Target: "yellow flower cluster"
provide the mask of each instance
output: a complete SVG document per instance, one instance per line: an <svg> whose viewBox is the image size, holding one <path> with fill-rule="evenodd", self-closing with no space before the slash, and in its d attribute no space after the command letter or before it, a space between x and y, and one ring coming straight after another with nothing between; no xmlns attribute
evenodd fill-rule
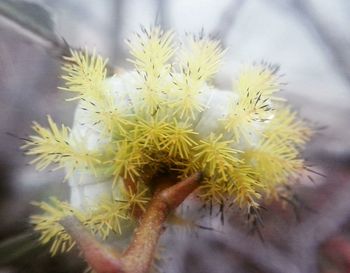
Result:
<svg viewBox="0 0 350 273"><path fill-rule="evenodd" d="M112 233L115 238L122 239L121 234L127 231L133 224L130 218L130 214L132 215L136 207L144 210L149 200L146 188L140 189L138 188L139 192L135 193L127 191L123 191L121 200L116 198L111 200L107 194L101 197L97 203L92 206L87 208L83 211L74 207L70 203L59 201L56 197L51 197L49 202L33 202L33 204L43 210L45 214L31 216L31 222L34 226L34 230L39 232L41 235L39 239L42 244L51 243L50 252L54 255L60 252L66 252L74 248L75 242L59 223L62 218L66 216L73 215L88 229L92 232L98 235L101 239L106 240Z"/></svg>
<svg viewBox="0 0 350 273"><path fill-rule="evenodd" d="M87 226L105 238L112 232L121 232L120 220L132 218L132 208L135 203L144 208L148 203L147 187L149 178L160 172L169 172L183 178L202 170L205 178L197 193L203 202L213 202L219 204L233 202L249 211L256 210L263 195L299 176L305 167L299 151L311 135L311 129L275 94L282 89L277 67L264 63L255 64L242 70L230 91L218 90L213 86L212 79L218 70L224 53L218 41L203 37L190 37L180 45L175 45L172 32L165 32L156 27L135 34L128 42L135 70L107 77L106 67L107 61L96 55L73 51L63 66L65 85L62 89L74 94L72 98L79 100L74 126L71 130L64 126L60 128L49 118L49 130L35 123L33 127L37 135L31 137L24 146L28 154L37 156L32 162L41 170L51 164L67 169L68 180L77 173L87 173L95 177L97 184L100 177L112 181L110 192L124 180L131 180L141 185L121 202L113 198L91 208L67 209L68 204L55 201L57 209L45 203L39 204L50 216L33 216L33 222L41 233L44 243L55 237L52 252L69 249L72 241L56 223L61 215L73 213ZM83 183L83 179L75 184Z"/></svg>

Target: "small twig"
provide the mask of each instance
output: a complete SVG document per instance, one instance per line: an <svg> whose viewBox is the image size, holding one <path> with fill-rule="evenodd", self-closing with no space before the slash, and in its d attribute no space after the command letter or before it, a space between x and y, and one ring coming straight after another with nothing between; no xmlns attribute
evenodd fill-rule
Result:
<svg viewBox="0 0 350 273"><path fill-rule="evenodd" d="M70 57L72 48L67 42L67 41L57 35L54 30L53 23L52 21L52 26L46 27L36 22L33 16L23 13L19 11L6 1L0 3L0 22L22 36L35 45L38 45L43 48L52 56L61 60L61 61L65 59L62 57ZM114 74L115 68L107 65L107 74L110 76ZM30 5L36 5L36 9L42 9L42 12L48 16L47 11L37 4L26 3Z"/></svg>
<svg viewBox="0 0 350 273"><path fill-rule="evenodd" d="M67 56L67 52L69 55L69 47L67 47L67 43L56 35L53 30L39 24L32 19L31 16L20 13L11 5L5 1L0 6L0 14L1 22L3 23L33 43L39 45L44 48L51 54L55 56Z"/></svg>
<svg viewBox="0 0 350 273"><path fill-rule="evenodd" d="M169 6L169 1L167 0L155 0L156 4L156 14L155 25L159 25L164 29L168 29L170 25L169 20L169 16L168 12Z"/></svg>
<svg viewBox="0 0 350 273"><path fill-rule="evenodd" d="M335 71L345 80L348 85L350 85L350 68L349 45L345 39L340 34L336 34L335 29L330 29L322 19L322 18L315 13L315 9L310 5L309 1L301 0L297 0L281 1L277 0L273 1L269 0L265 3L271 3L292 11L300 18L302 23L306 26L306 28L317 41L325 52Z"/></svg>
<svg viewBox="0 0 350 273"><path fill-rule="evenodd" d="M124 25L125 17L126 13L125 12L125 8L128 1L122 0L116 0L112 2L111 17L110 30L109 32L111 37L113 37L110 42L110 59L112 64L117 64L123 61L127 54L123 46L123 40L122 33Z"/></svg>
<svg viewBox="0 0 350 273"><path fill-rule="evenodd" d="M201 172L196 174L176 184L169 186L169 182L164 177L155 181L156 185L155 193L147 209L140 222L139 227L135 230L134 237L129 246L122 255L97 241L95 237L89 233L77 219L71 216L63 218L60 222L66 230L77 243L82 252L87 263L98 273L144 273L148 272L152 263L156 247L160 236L164 228L164 224L169 214L179 205L184 201L186 197L194 191L198 187L202 177Z"/></svg>
<svg viewBox="0 0 350 273"><path fill-rule="evenodd" d="M211 34L218 39L220 39L224 47L225 46L226 46L227 41L227 37L230 32L232 29L242 7L245 2L244 0L232 0L229 4L227 8L225 8L220 17L217 25L214 29Z"/></svg>
<svg viewBox="0 0 350 273"><path fill-rule="evenodd" d="M310 26L311 30L315 30L313 33L317 35L319 40L322 44L326 50L332 62L334 67L345 80L350 84L350 62L348 48L349 44L345 43L343 38L339 39L334 33L334 31L326 27L325 23L315 14L314 10L306 1L300 0L292 0L292 6L300 16L304 19L305 23Z"/></svg>

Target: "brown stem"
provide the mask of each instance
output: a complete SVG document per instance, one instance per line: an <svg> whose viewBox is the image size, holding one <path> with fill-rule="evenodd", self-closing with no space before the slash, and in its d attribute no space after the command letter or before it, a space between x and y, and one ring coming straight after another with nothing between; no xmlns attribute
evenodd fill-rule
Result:
<svg viewBox="0 0 350 273"><path fill-rule="evenodd" d="M163 225L170 212L183 202L185 198L197 188L201 179L201 174L199 172L193 176L174 185L160 190L156 192L136 231L133 239L129 247L124 254L123 260L128 271L126 272L140 273L144 273L148 271L152 262L157 243L163 229ZM163 183L159 183L157 188L163 188Z"/></svg>
<svg viewBox="0 0 350 273"><path fill-rule="evenodd" d="M90 232L88 232L77 218L73 216L68 216L63 218L60 222L65 229L70 235L77 243L80 249L83 251L84 257L89 266L94 269L99 273L121 273L125 271L116 271L117 268L121 269L122 265L120 261L117 253L108 248L98 241L96 239Z"/></svg>
<svg viewBox="0 0 350 273"><path fill-rule="evenodd" d="M126 251L121 255L97 241L95 237L85 230L82 224L75 218L71 216L63 219L61 223L67 231L77 243L81 250L87 263L98 273L148 273L153 260L155 250L160 236L164 228L164 224L169 213L184 201L186 197L194 191L198 187L202 177L202 173L197 173L192 176L174 185L168 186L168 182L163 178L158 181L155 193L149 205L140 222L139 226L135 231L133 239Z"/></svg>

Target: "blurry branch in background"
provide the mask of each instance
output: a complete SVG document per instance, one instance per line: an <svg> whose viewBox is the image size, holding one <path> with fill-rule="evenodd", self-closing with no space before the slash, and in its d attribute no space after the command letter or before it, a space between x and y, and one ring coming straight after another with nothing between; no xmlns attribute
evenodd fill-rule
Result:
<svg viewBox="0 0 350 273"><path fill-rule="evenodd" d="M124 60L126 55L123 46L122 29L124 21L125 16L124 18L125 13L124 9L126 5L126 1L124 0L114 0L116 1L112 1L111 6L112 4L111 14L110 37L114 37L110 40L110 55L111 53L110 59L111 63L115 64L115 65L122 60Z"/></svg>
<svg viewBox="0 0 350 273"><path fill-rule="evenodd" d="M343 227L350 220L349 199L350 192L349 177L349 172L343 173L339 170L333 171L328 175L329 179L322 185L312 192L312 198L308 198L309 202L313 202L313 207L317 213L315 213L306 219L294 229L292 234L288 237L290 241L290 246L293 251L296 263L303 265L301 272L315 273L319 272L316 258L311 256L311 253L316 253L322 242L326 242ZM327 202L324 202L322 196L327 196ZM343 272L349 272L349 264L347 271Z"/></svg>
<svg viewBox="0 0 350 273"><path fill-rule="evenodd" d="M111 55L110 59L111 63L116 66L120 66L120 62L122 62L126 59L127 53L126 53L123 45L124 41L122 36L123 28L126 19L125 14L127 14L125 9L129 7L130 9L130 2L123 0L116 0L111 2L112 7L111 10L111 19L112 17L110 28L110 37L114 37L111 39L110 48ZM168 12L169 2L168 0L154 0L155 14L154 25L158 25L163 29L169 29L170 25Z"/></svg>
<svg viewBox="0 0 350 273"><path fill-rule="evenodd" d="M243 260L249 261L250 263L254 264L259 268L259 272L270 273L295 273L301 271L297 271L295 260L294 262L289 255L270 244L256 243L257 241L253 237L249 236L235 227L226 227L224 231L226 234L230 234L230 236L218 234L201 234L201 241L197 242L199 246L190 245L188 252L195 251L201 256L206 254L205 253L200 253L208 250L208 244L213 251L212 252L219 256L223 254L224 251L238 255ZM211 261L208 262L204 259L205 267L210 266ZM273 263L268 261L273 257Z"/></svg>
<svg viewBox="0 0 350 273"><path fill-rule="evenodd" d="M34 3L13 1L9 0L0 0L0 23L10 28L15 32L24 37L35 45L38 45L46 50L51 55L57 58L61 59L65 56L71 56L70 47L66 41L55 33L54 23L49 12L40 5ZM106 67L109 74L113 73L114 69L110 67Z"/></svg>
<svg viewBox="0 0 350 273"><path fill-rule="evenodd" d="M65 55L69 54L69 48L67 44L54 33L54 23L48 11L40 5L32 3L22 2L17 2L6 0L2 0L0 3L0 22L1 22L11 28L16 32L29 40L34 44L38 44L51 54L57 57L61 57Z"/></svg>
<svg viewBox="0 0 350 273"><path fill-rule="evenodd" d="M168 11L169 1L167 0L155 0L156 8L156 20L155 24L160 26L163 29L169 29L170 27L170 23L168 19L169 18Z"/></svg>
<svg viewBox="0 0 350 273"><path fill-rule="evenodd" d="M334 29L330 29L315 12L313 8L308 4L308 1L302 0L293 0L291 3L296 12L313 31L313 32L322 43L324 47L328 52L329 57L331 58L335 68L337 68L339 75L342 75L350 86L350 57L348 47L349 49L349 44L345 42L344 38L339 36L335 33Z"/></svg>
<svg viewBox="0 0 350 273"><path fill-rule="evenodd" d="M214 29L211 34L216 38L221 40L224 47L226 46L227 42L227 37L229 34L236 21L239 14L245 2L244 0L231 0L227 8L225 8L220 17L217 25Z"/></svg>
<svg viewBox="0 0 350 273"><path fill-rule="evenodd" d="M279 244L274 244L272 239L267 238L268 243L264 244L257 244L255 238L248 236L234 226L226 226L223 230L223 235L219 233L205 233L201 234L201 241L197 241L197 245L190 245L188 252L195 251L201 257L206 255L200 251L206 251L210 247L213 253L229 249L257 266L262 272L275 273L298 273L302 272L315 273L319 272L317 257L314 256L322 243L328 243L339 230L339 228L344 226L350 219L349 203L350 187L348 180L349 175L339 174L339 170L333 170L329 175L330 179L316 189L307 190L308 186L301 187L299 191L304 193L303 198L311 203L316 212L312 214L306 211L301 211L302 215L302 222L297 225L288 227L291 229L283 231L284 248L282 249ZM266 237L273 237L278 238L282 234L267 233ZM327 202L323 199L327 195ZM206 266L211 266L209 262ZM267 225L266 229L270 229Z"/></svg>
<svg viewBox="0 0 350 273"><path fill-rule="evenodd" d="M42 254L43 247L42 247L37 243L38 235L31 231L29 231L6 239L0 242L0 265L9 264L18 261L20 258L29 253Z"/></svg>
<svg viewBox="0 0 350 273"><path fill-rule="evenodd" d="M350 45L344 37L342 37L340 33L338 35L335 28L332 29L323 21L321 16L318 16L315 10L310 3L310 1L302 0L294 0L284 1L278 0L270 1L270 0L265 2L273 3L285 8L291 8L295 13L302 21L302 22L311 33L317 40L321 45L326 52L328 56L327 56L331 62L335 70L346 82L350 87L350 56L349 51Z"/></svg>

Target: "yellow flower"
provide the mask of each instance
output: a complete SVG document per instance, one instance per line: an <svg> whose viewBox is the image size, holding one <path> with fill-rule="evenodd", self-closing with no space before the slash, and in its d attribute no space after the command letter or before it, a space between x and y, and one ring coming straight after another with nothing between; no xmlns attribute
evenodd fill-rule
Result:
<svg viewBox="0 0 350 273"><path fill-rule="evenodd" d="M35 123L34 128L35 133L24 146L28 154L37 157L32 161L40 170L52 165L66 168L72 192L71 203L73 208L66 210L67 206L55 201L56 209L44 203L39 204L49 216L35 216L32 221L43 235L41 242L45 243L52 239L54 243L53 252L68 250L71 243L57 223L58 219L66 214L80 214L81 221L94 232L106 239L112 232L122 233L122 225L133 217L135 206L144 209L148 202L148 180L154 175L165 170L183 178L202 170L205 179L198 191L198 196L205 202L215 203L234 202L248 212L257 211L262 198L276 186L288 183L303 172L304 164L300 154L303 146L311 136L311 130L286 106L286 102L275 96L282 86L277 67L264 63L244 68L233 85L233 90L219 90L212 85L211 80L219 68L224 52L219 42L206 37L196 38L190 37L188 41L177 46L173 44L174 34L155 27L136 33L128 42L134 70L107 78L106 69L107 61L96 55L73 51L63 66L66 85L63 89L77 94L73 99L79 99L74 125L71 130L64 126L60 128L49 118L50 129L46 129ZM133 181L138 185L131 191L123 184L128 181ZM44 219L49 219L49 226Z"/></svg>

